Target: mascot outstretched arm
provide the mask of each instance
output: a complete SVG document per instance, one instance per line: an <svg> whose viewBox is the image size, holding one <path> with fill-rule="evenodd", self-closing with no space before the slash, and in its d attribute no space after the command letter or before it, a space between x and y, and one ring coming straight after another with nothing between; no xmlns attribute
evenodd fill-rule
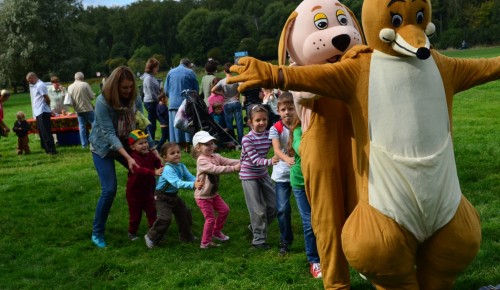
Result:
<svg viewBox="0 0 500 290"><path fill-rule="evenodd" d="M500 57L485 59L457 59L449 58L430 48L429 38L436 30L431 21L431 0L400 1L384 0L364 0L362 18L367 45L355 47L346 53L339 63L298 67L275 66L250 58L242 59L232 70L241 75L230 78L229 82L246 82L239 87L243 90L250 84L309 92L342 100L350 105L356 141L356 156L361 176L357 181L360 201L345 223L342 233L343 250L350 265L370 279L378 289L451 289L457 275L473 260L479 249L481 234L479 218L477 213L460 191L451 137L453 95L461 91L500 78Z"/></svg>
<svg viewBox="0 0 500 290"><path fill-rule="evenodd" d="M350 289L350 276L348 264L342 249L341 232L348 215L357 203L353 150L354 142L350 110L345 102L331 98L320 98L312 94L301 92L292 92L296 106L297 113L302 123L303 135L300 150L306 193L311 206L311 222L314 232L321 265L324 289ZM363 42L361 30L352 12L336 0L303 0L289 17L283 29L280 39L278 57L280 64L285 64L287 50L290 56L290 65L307 65L337 62L348 49Z"/></svg>

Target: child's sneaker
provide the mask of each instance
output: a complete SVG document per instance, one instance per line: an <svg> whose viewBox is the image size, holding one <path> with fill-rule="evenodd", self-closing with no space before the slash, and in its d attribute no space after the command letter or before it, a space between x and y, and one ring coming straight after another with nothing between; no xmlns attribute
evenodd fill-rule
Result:
<svg viewBox="0 0 500 290"><path fill-rule="evenodd" d="M204 244L202 243L200 246L201 249L206 249L219 247L220 245L221 244L217 244L213 242L208 242L210 243Z"/></svg>
<svg viewBox="0 0 500 290"><path fill-rule="evenodd" d="M103 236L94 234L92 234L91 240L98 248L102 248L106 247L106 244L104 239Z"/></svg>
<svg viewBox="0 0 500 290"><path fill-rule="evenodd" d="M310 263L310 273L312 274L313 278L322 278L322 274L320 266L320 263Z"/></svg>
<svg viewBox="0 0 500 290"><path fill-rule="evenodd" d="M252 247L255 249L260 250L269 250L271 247L270 248L269 244L265 243L256 244L252 243Z"/></svg>
<svg viewBox="0 0 500 290"><path fill-rule="evenodd" d="M284 243L280 243L279 248L279 252L280 256L284 256L288 254L289 252L288 244Z"/></svg>
<svg viewBox="0 0 500 290"><path fill-rule="evenodd" d="M128 236L129 240L134 241L138 240L139 236L138 238L137 234L128 233Z"/></svg>
<svg viewBox="0 0 500 290"><path fill-rule="evenodd" d="M213 238L219 241L227 241L231 238L230 237L226 235L221 232L219 234L215 234L214 233Z"/></svg>
<svg viewBox="0 0 500 290"><path fill-rule="evenodd" d="M150 240L150 239L147 235L147 233L144 237L145 241L147 247L151 249L154 247L154 244L152 240Z"/></svg>

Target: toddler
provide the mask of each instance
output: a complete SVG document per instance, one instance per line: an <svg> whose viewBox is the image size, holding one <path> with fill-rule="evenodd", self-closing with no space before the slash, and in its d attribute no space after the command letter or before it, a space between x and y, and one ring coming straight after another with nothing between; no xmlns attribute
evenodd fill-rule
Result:
<svg viewBox="0 0 500 290"><path fill-rule="evenodd" d="M213 152L216 149L215 138L205 131L199 131L193 137L193 156L197 161L197 180L204 182L203 187L195 189L194 197L205 219L204 228L200 248L205 249L220 246L213 242L212 238L221 241L226 241L230 238L223 233L221 233L229 213L229 207L219 194L219 174L235 172L240 170L240 161L238 160L225 158ZM217 216L213 215L217 211Z"/></svg>
<svg viewBox="0 0 500 290"><path fill-rule="evenodd" d="M208 98L208 111L210 115L212 113L214 109L213 106L215 103L219 103L223 104L224 102L224 100L223 91L215 91L211 93L211 94ZM217 78L214 78L212 83L212 87L218 83L221 79L216 77Z"/></svg>
<svg viewBox="0 0 500 290"><path fill-rule="evenodd" d="M167 102L167 98L165 94L161 94L158 96L159 102L156 107L157 117L160 124L161 134L161 139L160 139L157 147L160 148L169 138L169 120Z"/></svg>
<svg viewBox="0 0 500 290"><path fill-rule="evenodd" d="M210 114L216 123L226 131L228 131L227 126L225 120L225 115L223 111L223 107L222 103L216 103L214 104L213 105L213 110Z"/></svg>
<svg viewBox="0 0 500 290"><path fill-rule="evenodd" d="M141 220L143 210L146 214L150 228L156 220L155 200L153 195L156 183L156 176L161 174L163 170L161 160L153 153L149 149L149 145L147 139L148 135L140 130L134 130L129 135L128 141L131 149L130 156L134 159L138 166L134 168L133 173L129 170L126 191L126 197L129 209L129 223L128 236L130 240L134 241L138 239L137 233Z"/></svg>
<svg viewBox="0 0 500 290"><path fill-rule="evenodd" d="M26 154L30 154L29 142L28 133L30 129L30 124L26 121L25 117L25 113L21 111L19 111L16 115L17 121L15 121L13 128L13 130L16 134L18 137L17 154L19 155Z"/></svg>
<svg viewBox="0 0 500 290"><path fill-rule="evenodd" d="M191 212L186 206L185 202L178 195L178 189L189 189L200 188L205 184L201 181L197 181L195 176L190 173L184 164L180 163L181 157L181 153L179 145L175 143L165 143L160 150L161 157L165 160L164 170L158 180L154 194L156 202L157 218L153 225L144 237L147 247L152 248L157 245L161 241L168 230L172 220L172 215L175 215L176 221L180 235L180 240L184 242L191 242L195 240L191 230L192 224L192 217Z"/></svg>
<svg viewBox="0 0 500 290"><path fill-rule="evenodd" d="M291 213L290 198L292 190L290 183L290 166L294 164L294 159L288 155L287 146L290 132L289 129L296 115L293 97L290 92L283 92L278 98L277 104L278 112L281 119L273 125L270 129L269 137L272 141L273 148L275 153L281 160L274 166L271 177L275 183L277 211L277 216L280 233L280 255L286 255L289 251L289 246L293 241L293 235L291 221Z"/></svg>
<svg viewBox="0 0 500 290"><path fill-rule="evenodd" d="M267 166L275 165L279 160L278 156L273 156L270 160L266 158L271 146L271 141L269 138L269 133L266 129L268 122L268 111L261 105L255 105L250 109L249 124L251 131L242 139L241 164L240 176L251 223L249 228L252 232L253 236L252 246L257 249L261 249L266 250L271 248L266 242L268 225L276 218L276 195L274 190L272 181L268 173Z"/></svg>

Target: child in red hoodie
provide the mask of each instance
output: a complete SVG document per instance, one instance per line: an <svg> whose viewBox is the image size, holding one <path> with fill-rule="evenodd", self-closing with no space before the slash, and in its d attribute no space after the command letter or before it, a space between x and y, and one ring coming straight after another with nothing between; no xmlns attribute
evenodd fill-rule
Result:
<svg viewBox="0 0 500 290"><path fill-rule="evenodd" d="M156 180L155 176L161 175L163 168L160 159L149 150L149 146L147 140L148 135L140 130L135 130L130 133L128 141L132 150L130 155L136 162L140 166L135 168L133 173L129 171L126 189L126 194L129 210L129 223L128 236L130 240L134 241L138 239L137 233L142 217L142 211L145 211L149 227L151 227L156 219L156 213L154 195Z"/></svg>

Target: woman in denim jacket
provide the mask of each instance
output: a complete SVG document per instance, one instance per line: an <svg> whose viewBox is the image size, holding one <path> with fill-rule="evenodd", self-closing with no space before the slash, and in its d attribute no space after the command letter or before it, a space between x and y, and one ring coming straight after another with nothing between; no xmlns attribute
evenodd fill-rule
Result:
<svg viewBox="0 0 500 290"><path fill-rule="evenodd" d="M120 66L114 70L106 81L103 87L102 94L97 98L95 108L95 118L89 138L93 161L100 180L102 191L97 204L93 226L92 241L98 248L104 248L106 245L104 238L105 225L117 190L117 180L116 175L115 160L132 172L138 165L128 153L129 150L127 141L129 133L134 130L136 126L135 117L135 112L142 101L137 97L134 74L128 67ZM158 155L152 140L149 136L148 141L154 153Z"/></svg>

